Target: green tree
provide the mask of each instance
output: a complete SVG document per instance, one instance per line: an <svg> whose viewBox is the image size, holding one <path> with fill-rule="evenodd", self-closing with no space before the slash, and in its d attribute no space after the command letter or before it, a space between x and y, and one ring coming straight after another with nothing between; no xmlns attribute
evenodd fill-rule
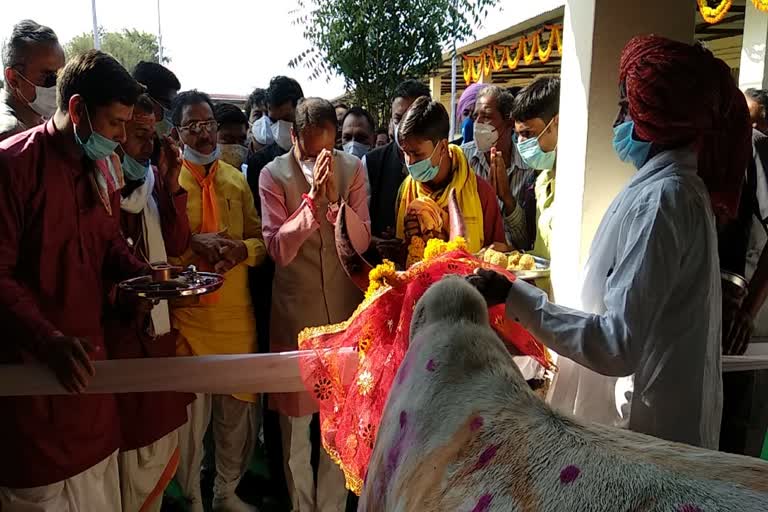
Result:
<svg viewBox="0 0 768 512"><path fill-rule="evenodd" d="M128 71L132 70L139 61L159 62L159 46L156 35L136 30L123 29L119 32L105 32L100 28L101 49L110 54L122 64ZM94 47L92 32L77 35L65 45L65 51L68 58L86 52ZM170 60L164 57L162 62L167 62Z"/></svg>
<svg viewBox="0 0 768 512"><path fill-rule="evenodd" d="M304 26L303 35L311 46L289 62L290 67L304 66L312 71L311 78L331 77L336 73L344 78L348 90L354 95L356 102L365 107L380 120L388 119L391 106L389 101L394 88L404 79L421 77L433 71L440 65L442 50L471 37L498 0L299 0L295 24Z"/></svg>

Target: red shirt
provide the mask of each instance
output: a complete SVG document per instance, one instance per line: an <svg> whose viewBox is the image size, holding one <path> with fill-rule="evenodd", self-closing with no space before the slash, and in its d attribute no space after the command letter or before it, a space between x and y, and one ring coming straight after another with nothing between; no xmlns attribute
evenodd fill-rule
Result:
<svg viewBox="0 0 768 512"><path fill-rule="evenodd" d="M506 243L503 221L499 207L496 194L490 184L482 178L477 177L477 185L478 195L480 200L483 213L483 231L484 245L488 246L495 242Z"/></svg>
<svg viewBox="0 0 768 512"><path fill-rule="evenodd" d="M95 360L106 359L103 331L104 279L120 280L139 273L146 267L130 254L119 228L119 192L112 197L112 217L103 207L89 177L95 166L81 154L73 142L73 135L57 131L52 122L44 124L0 142L0 316L4 333L0 351L0 363L19 363L42 359L47 349L43 339L58 331L66 335L86 337L95 348L90 357ZM5 411L0 426L0 487L28 487L46 485L72 477L104 459L119 447L119 430L114 395L61 395L30 397L0 397L0 410Z"/></svg>
<svg viewBox="0 0 768 512"><path fill-rule="evenodd" d="M133 450L153 443L184 424L187 419L186 408L195 398L195 394L168 392L116 394L121 427L121 451ZM176 353L176 330L154 339L147 334L148 318L138 318L134 315L126 315L112 304L107 310L105 327L109 359L156 357L174 357ZM189 246L191 236L186 209L187 195L183 189L173 196L168 192L162 179L155 170L155 183L153 195L160 214L161 228L167 256L172 257L181 256ZM123 235L137 241L134 252L141 246L144 254L149 254L144 236L143 215L120 210L120 222Z"/></svg>

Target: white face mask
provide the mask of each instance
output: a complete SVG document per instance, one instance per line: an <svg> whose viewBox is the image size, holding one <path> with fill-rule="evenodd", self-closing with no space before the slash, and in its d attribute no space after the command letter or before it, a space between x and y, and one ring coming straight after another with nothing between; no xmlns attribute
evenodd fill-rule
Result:
<svg viewBox="0 0 768 512"><path fill-rule="evenodd" d="M314 167L317 159L312 159L310 160L303 160L299 162L303 174L307 180L307 182L311 185L313 184L314 176Z"/></svg>
<svg viewBox="0 0 768 512"><path fill-rule="evenodd" d="M209 154L204 154L199 152L190 146L185 144L183 152L182 158L194 164L205 166L210 164L219 159L221 155L221 148L218 144L215 150Z"/></svg>
<svg viewBox="0 0 768 512"><path fill-rule="evenodd" d="M264 146L268 145L274 142L274 141L271 129L271 122L268 116L265 115L254 122L251 129L255 139L258 143Z"/></svg>
<svg viewBox="0 0 768 512"><path fill-rule="evenodd" d="M280 120L270 126L274 141L285 151L288 151L292 146L291 133L292 123L282 120Z"/></svg>
<svg viewBox="0 0 768 512"><path fill-rule="evenodd" d="M253 123L252 132L256 141L263 146L269 145L276 142L282 149L286 151L290 149L292 145L291 137L290 133L292 125L291 123L283 120L278 120L274 124L266 114Z"/></svg>
<svg viewBox="0 0 768 512"><path fill-rule="evenodd" d="M474 137L478 150L484 153L489 151L497 142L499 138L498 132L492 124L488 123L475 123L474 128Z"/></svg>
<svg viewBox="0 0 768 512"><path fill-rule="evenodd" d="M46 87L39 86L33 83L20 73L17 74L28 83L35 87L36 99L31 103L17 88L17 91L22 98L26 101L29 107L42 117L46 119L51 118L57 109L56 94L56 86Z"/></svg>

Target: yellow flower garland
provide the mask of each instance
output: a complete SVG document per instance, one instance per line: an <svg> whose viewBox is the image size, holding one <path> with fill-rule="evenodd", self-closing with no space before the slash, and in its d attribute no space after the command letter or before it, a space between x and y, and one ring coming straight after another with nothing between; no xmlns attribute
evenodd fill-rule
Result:
<svg viewBox="0 0 768 512"><path fill-rule="evenodd" d="M365 299L369 299L379 289L393 282L397 276L397 272L393 262L385 259L382 263L378 265L369 272L369 287L365 294Z"/></svg>
<svg viewBox="0 0 768 512"><path fill-rule="evenodd" d="M467 85L479 81L483 73L487 76L494 72L501 71L506 62L508 70L515 70L519 65L521 60L527 65L533 64L537 57L540 62L545 63L551 58L552 53L556 49L558 55L562 55L562 30L561 25L547 25L528 36L521 36L516 45L507 46L491 45L482 50L480 54L475 56L463 55L463 77ZM549 30L550 34L546 46L541 43L541 36L545 30Z"/></svg>
<svg viewBox="0 0 768 512"><path fill-rule="evenodd" d="M731 8L732 6L732 0L721 0L719 4L715 8L709 7L707 0L697 0L699 10L702 16L707 23L714 24L722 21ZM759 0L752 0L756 5Z"/></svg>
<svg viewBox="0 0 768 512"><path fill-rule="evenodd" d="M414 236L409 249L413 249L414 254L409 254L409 260L415 260L416 252L420 252L420 255L416 261L429 261L445 253L460 249L467 250L467 245L466 240L462 237L457 237L453 240L447 242L436 238L429 239L425 247L422 239ZM385 286L391 286L398 280L398 274L393 262L385 259L383 262L372 269L369 274L369 286L365 294L365 299L368 300L378 291ZM365 351L361 345L361 352Z"/></svg>
<svg viewBox="0 0 768 512"><path fill-rule="evenodd" d="M753 3L755 7L759 10L763 12L768 12L768 0L752 0Z"/></svg>

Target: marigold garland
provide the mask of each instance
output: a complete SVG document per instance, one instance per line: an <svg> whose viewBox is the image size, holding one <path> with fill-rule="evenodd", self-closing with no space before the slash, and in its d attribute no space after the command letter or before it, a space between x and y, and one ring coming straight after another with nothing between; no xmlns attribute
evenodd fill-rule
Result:
<svg viewBox="0 0 768 512"><path fill-rule="evenodd" d="M461 249L467 250L467 245L466 240L462 237L455 237L453 240L446 242L437 238L433 238L428 241L424 252L423 261L429 261L445 253Z"/></svg>
<svg viewBox="0 0 768 512"><path fill-rule="evenodd" d="M759 10L763 12L768 12L768 0L752 0L753 3L755 7Z"/></svg>
<svg viewBox="0 0 768 512"><path fill-rule="evenodd" d="M556 48L558 55L562 55L562 46L561 25L547 25L528 36L521 36L516 45L507 46L491 45L487 47L477 56L463 55L463 77L467 85L479 81L483 73L487 76L494 72L502 70L505 63L508 69L513 70L517 68L522 60L526 65L532 64L537 57L542 64L547 62ZM541 41L542 34L546 29L550 32L546 47Z"/></svg>
<svg viewBox="0 0 768 512"><path fill-rule="evenodd" d="M378 289L391 284L396 280L397 276L395 265L392 261L384 259L382 263L378 265L369 272L369 287L365 294L365 299L367 299L374 295Z"/></svg>
<svg viewBox="0 0 768 512"><path fill-rule="evenodd" d="M714 24L722 21L732 7L732 0L721 0L719 4L715 7L710 7L707 0L697 0L699 10L703 18L707 23ZM756 4L761 0L752 0Z"/></svg>
<svg viewBox="0 0 768 512"><path fill-rule="evenodd" d="M414 260L412 264L418 262L425 261L429 261L445 253L461 249L467 250L467 245L466 240L462 237L457 237L450 241L444 241L438 238L429 239L425 246L422 239L418 237L413 237L411 246L413 249L414 254L409 254L409 260ZM365 294L365 300L369 299L381 289L386 286L392 286L399 279L395 265L392 261L385 259L383 262L372 269L369 274L369 286ZM361 353L365 352L367 345L361 344L359 348ZM416 255L415 253L419 253L417 261L415 259Z"/></svg>

